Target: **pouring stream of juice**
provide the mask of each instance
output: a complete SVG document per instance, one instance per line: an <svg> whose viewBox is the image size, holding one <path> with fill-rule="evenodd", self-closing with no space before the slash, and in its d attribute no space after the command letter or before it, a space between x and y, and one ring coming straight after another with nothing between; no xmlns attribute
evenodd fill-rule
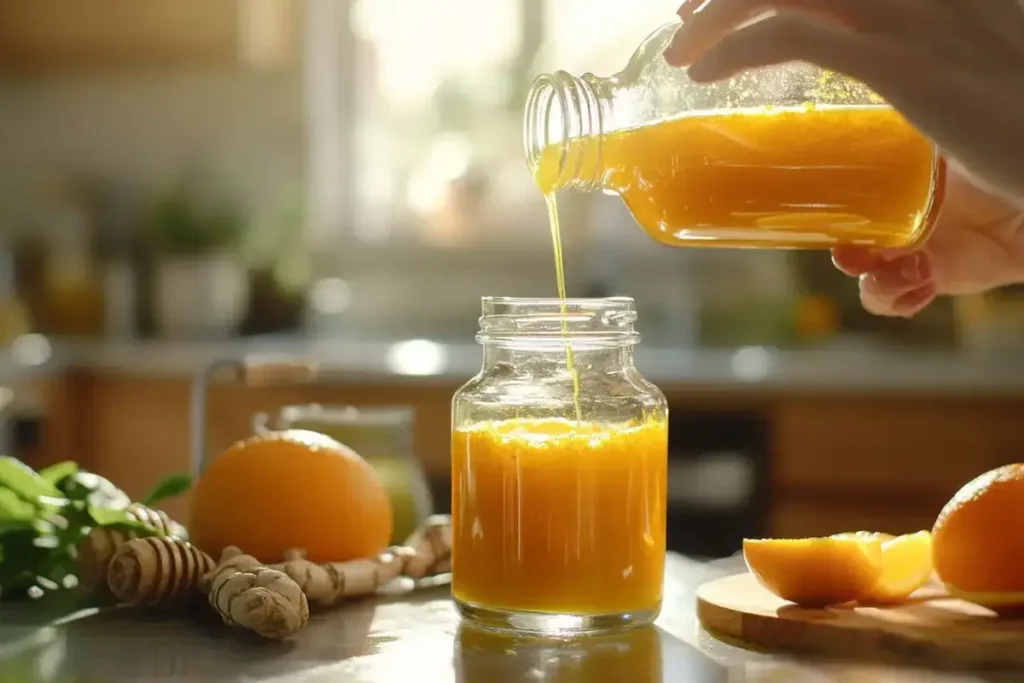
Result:
<svg viewBox="0 0 1024 683"><path fill-rule="evenodd" d="M565 280L564 275L564 267L557 202L554 190L542 186L547 207L552 238L554 255L557 290L562 303L561 311L562 317L562 332L566 339L566 353L567 367L572 377L573 385L573 400L575 415L577 423L581 422L581 413L579 403L579 375L575 365L575 360L571 345L567 339L568 335ZM538 185L540 180L538 176Z"/></svg>

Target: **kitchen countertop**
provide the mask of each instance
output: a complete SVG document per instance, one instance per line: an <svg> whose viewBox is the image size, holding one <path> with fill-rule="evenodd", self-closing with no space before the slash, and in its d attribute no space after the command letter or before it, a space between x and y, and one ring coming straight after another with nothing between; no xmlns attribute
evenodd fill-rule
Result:
<svg viewBox="0 0 1024 683"><path fill-rule="evenodd" d="M1022 354L893 349L861 346L796 350L750 347L731 349L690 349L641 344L637 351L637 363L644 375L664 388L752 391L877 392L971 393L1024 396L1024 360ZM321 368L321 382L339 378L386 382L463 382L479 370L482 352L477 344L413 340L379 342L348 339L298 340L291 338L264 338L213 343L134 342L52 343L34 336L19 347L0 355L0 381L50 374L78 368L151 377L189 377L213 360L240 358L249 354L283 354L317 360Z"/></svg>
<svg viewBox="0 0 1024 683"><path fill-rule="evenodd" d="M191 681L306 683L344 681L348 683L394 683L407 680L422 683L522 683L526 681L627 681L631 683L692 682L696 683L864 681L894 683L963 683L995 679L990 671L983 679L962 673L952 676L877 663L872 664L831 662L752 652L721 643L699 628L695 618L694 595L697 586L711 578L738 570L739 557L709 565L669 554L664 607L655 629L568 643L526 641L461 629L446 588L433 588L402 598L361 601L314 616L306 630L287 643L256 641L245 633L196 619L130 615L121 609L104 612L89 610L47 621L38 605L5 605L0 614L0 680L22 683L62 683L67 680L106 683Z"/></svg>

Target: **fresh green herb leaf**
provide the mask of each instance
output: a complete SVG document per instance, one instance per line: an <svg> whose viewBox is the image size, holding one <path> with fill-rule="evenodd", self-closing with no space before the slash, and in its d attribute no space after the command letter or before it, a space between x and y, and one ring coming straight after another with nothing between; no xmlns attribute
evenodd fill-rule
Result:
<svg viewBox="0 0 1024 683"><path fill-rule="evenodd" d="M156 487L142 500L142 505L151 506L162 501L182 495L190 489L192 484L192 479L190 475L186 474L173 474L166 477L158 483Z"/></svg>
<svg viewBox="0 0 1024 683"><path fill-rule="evenodd" d="M25 522L30 523L38 517L39 512L39 508L31 503L22 498L11 489L7 488L0 488L0 521L5 522Z"/></svg>
<svg viewBox="0 0 1024 683"><path fill-rule="evenodd" d="M28 466L16 459L9 456L0 456L0 484L7 487L23 499L34 504L42 495L57 498L63 497L55 485L43 478Z"/></svg>
<svg viewBox="0 0 1024 683"><path fill-rule="evenodd" d="M131 503L129 497L120 489L108 480L96 474L80 470L59 481L58 487L69 500L87 503L92 506L119 509L127 508Z"/></svg>
<svg viewBox="0 0 1024 683"><path fill-rule="evenodd" d="M39 471L39 476L56 486L65 478L74 474L80 470L76 462L70 461L63 461Z"/></svg>

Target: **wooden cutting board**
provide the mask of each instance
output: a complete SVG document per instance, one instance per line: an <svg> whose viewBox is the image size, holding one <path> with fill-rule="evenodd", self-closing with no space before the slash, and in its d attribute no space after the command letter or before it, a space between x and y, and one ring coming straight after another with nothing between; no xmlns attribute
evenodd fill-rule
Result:
<svg viewBox="0 0 1024 683"><path fill-rule="evenodd" d="M738 645L853 659L896 661L910 665L955 669L1024 668L1024 619L1001 619L987 609L946 596L938 586L928 586L915 593L906 604L888 607L843 607L823 609L804 609L778 598L762 587L749 572L717 579L703 585L697 590L697 614L702 625L712 634Z"/></svg>

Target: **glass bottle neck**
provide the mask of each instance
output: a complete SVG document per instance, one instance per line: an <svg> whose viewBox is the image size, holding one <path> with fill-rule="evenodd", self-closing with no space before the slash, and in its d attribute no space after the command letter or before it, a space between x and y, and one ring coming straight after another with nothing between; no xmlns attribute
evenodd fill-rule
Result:
<svg viewBox="0 0 1024 683"><path fill-rule="evenodd" d="M606 124L609 119L614 81L609 78L600 78L588 73L579 78L562 71L539 76L533 83L529 92L524 117L524 146L528 165L540 189L546 194L567 187L589 192L603 187L604 174L602 161Z"/></svg>

